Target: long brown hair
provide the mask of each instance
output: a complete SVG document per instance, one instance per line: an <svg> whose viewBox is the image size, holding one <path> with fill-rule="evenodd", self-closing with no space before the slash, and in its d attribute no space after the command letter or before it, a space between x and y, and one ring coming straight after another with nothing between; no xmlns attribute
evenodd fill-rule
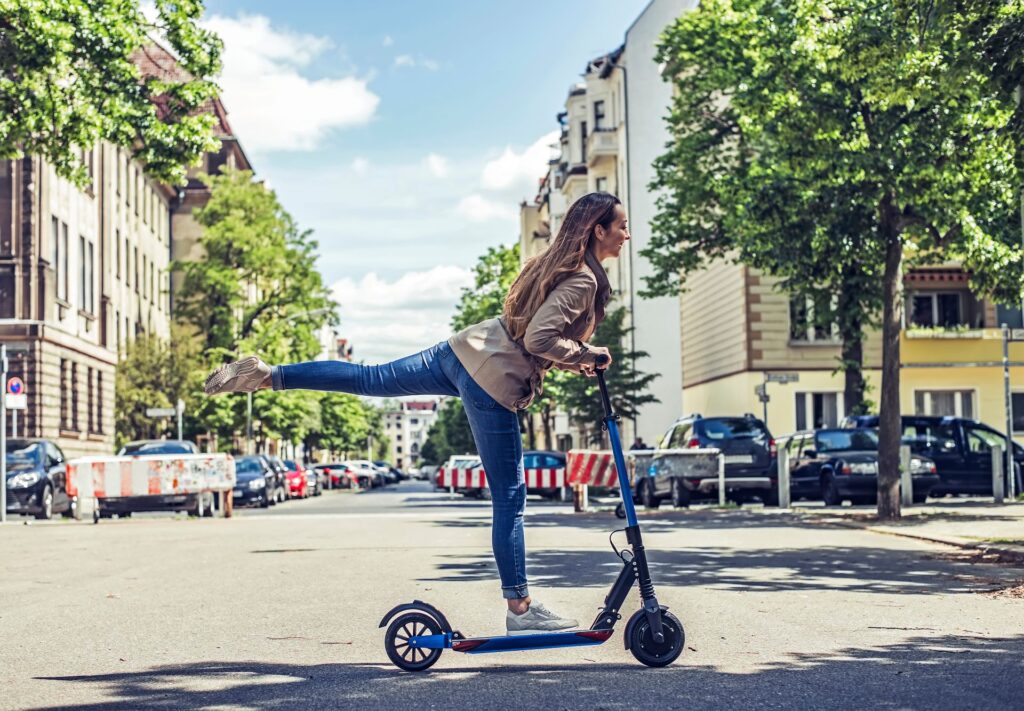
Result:
<svg viewBox="0 0 1024 711"><path fill-rule="evenodd" d="M546 251L528 260L510 288L504 303L503 319L513 339L522 340L530 321L542 303L557 285L577 271L586 263L594 272L598 282L598 290L595 301L595 309L598 323L603 319L605 306L610 297L610 285L606 274L593 252L592 245L597 224L609 230L615 218L617 205L622 204L618 198L606 192L594 192L583 196L570 206L556 237Z"/></svg>

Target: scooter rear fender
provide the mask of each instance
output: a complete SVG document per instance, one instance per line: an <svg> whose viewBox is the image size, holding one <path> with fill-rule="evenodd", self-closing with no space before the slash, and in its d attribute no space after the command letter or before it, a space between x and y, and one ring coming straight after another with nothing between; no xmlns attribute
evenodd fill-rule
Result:
<svg viewBox="0 0 1024 711"><path fill-rule="evenodd" d="M442 632L447 633L452 632L452 627L444 615L435 607L427 603L415 599L413 602L399 605L390 610L384 617L379 626L381 628L385 627L391 620L396 615L401 612L409 610L416 610L424 612L435 618L442 628Z"/></svg>

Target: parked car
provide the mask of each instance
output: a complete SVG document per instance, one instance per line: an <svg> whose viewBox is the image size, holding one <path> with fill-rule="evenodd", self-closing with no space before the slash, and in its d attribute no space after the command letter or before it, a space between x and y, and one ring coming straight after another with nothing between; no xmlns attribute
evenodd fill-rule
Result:
<svg viewBox="0 0 1024 711"><path fill-rule="evenodd" d="M391 481L391 483L398 483L405 479L410 478L403 474L401 470L382 460L375 460L373 464L386 470Z"/></svg>
<svg viewBox="0 0 1024 711"><path fill-rule="evenodd" d="M118 456L141 455L164 455L187 454L197 454L201 452L194 442L183 440L140 440L127 443L118 452Z"/></svg>
<svg viewBox="0 0 1024 711"><path fill-rule="evenodd" d="M358 484L361 489L369 489L383 485L383 476L366 460L347 460L343 462L349 469L349 479Z"/></svg>
<svg viewBox="0 0 1024 711"><path fill-rule="evenodd" d="M439 469L438 465L428 464L419 467L415 472L415 478L418 480L434 482L436 477L436 473Z"/></svg>
<svg viewBox="0 0 1024 711"><path fill-rule="evenodd" d="M327 475L319 473L311 467L306 467L298 463L306 479L307 491L309 496L318 496L322 494L323 487L322 483ZM286 465L298 464L290 460L286 460Z"/></svg>
<svg viewBox="0 0 1024 711"><path fill-rule="evenodd" d="M340 463L318 464L313 467L324 479L327 484L328 488L350 488L352 484L351 469L345 463Z"/></svg>
<svg viewBox="0 0 1024 711"><path fill-rule="evenodd" d="M726 495L733 500L742 501L755 496L763 501L769 499L776 486L775 481L777 474L776 444L764 422L750 414L739 417L702 417L698 413L680 418L672 424L660 440L658 449L719 449L725 456ZM689 476L681 458L667 453L657 453L652 458L647 472L639 472L635 484L638 497L645 507L657 508L663 499L670 499L675 506L688 506L693 499L717 499L718 476Z"/></svg>
<svg viewBox="0 0 1024 711"><path fill-rule="evenodd" d="M479 456L473 455L451 455L445 464L440 467L433 475L433 480L434 488L438 490L450 490L447 482L441 487L438 482L442 470L450 472L454 469L469 469L483 466ZM465 493L471 491L464 487L456 490ZM479 495L481 490L471 490Z"/></svg>
<svg viewBox="0 0 1024 711"><path fill-rule="evenodd" d="M275 457L271 457L264 454L259 455L271 470L272 474L270 493L272 500L272 505L278 503L284 502L288 497L287 492L286 469L281 461Z"/></svg>
<svg viewBox="0 0 1024 711"><path fill-rule="evenodd" d="M565 470L566 464L566 453L555 451L537 451L529 450L523 452L523 462L524 470L534 469L549 470ZM527 494L539 495L550 500L559 500L562 496L562 487L527 486Z"/></svg>
<svg viewBox="0 0 1024 711"><path fill-rule="evenodd" d="M212 494L208 492L204 494L184 494L108 497L99 500L99 517L106 518L115 515L126 517L136 512L173 511L184 511L192 515L212 515L214 502ZM167 456L199 454L200 450L194 442L186 440L167 440L151 439L128 442L118 452L118 456Z"/></svg>
<svg viewBox="0 0 1024 711"><path fill-rule="evenodd" d="M304 467L292 460L283 460L282 462L286 469L286 479L288 486L289 496L295 498L307 498L310 494L309 485Z"/></svg>
<svg viewBox="0 0 1024 711"><path fill-rule="evenodd" d="M953 494L992 495L991 455L992 447L999 444L1005 451L1007 439L1004 434L985 424L969 418L905 415L901 417L903 443L909 445L913 453L930 458L936 465L940 483L932 490L931 496ZM878 415L848 416L844 422L844 427L863 426L878 427ZM1017 484L1021 484L1021 471L1024 464L1024 447L1014 442L1013 447L1014 474Z"/></svg>
<svg viewBox="0 0 1024 711"><path fill-rule="evenodd" d="M853 503L874 503L877 497L878 443L877 431L870 428L849 428L845 429L825 429L797 432L787 438L785 445L790 458L791 497L795 500L801 498L823 500L826 505L835 506L848 499ZM939 481L935 463L924 455L914 454L910 460L914 503L923 503Z"/></svg>
<svg viewBox="0 0 1024 711"><path fill-rule="evenodd" d="M6 439L6 483L7 491L6 512L33 516L39 519L51 519L54 513L62 513L68 517L74 513L74 502L67 492L66 461L61 449L46 439Z"/></svg>
<svg viewBox="0 0 1024 711"><path fill-rule="evenodd" d="M276 486L275 482L276 474L266 459L261 456L243 456L235 459L236 482L233 491L233 502L234 506L249 505L257 505L263 508L273 505L276 501Z"/></svg>

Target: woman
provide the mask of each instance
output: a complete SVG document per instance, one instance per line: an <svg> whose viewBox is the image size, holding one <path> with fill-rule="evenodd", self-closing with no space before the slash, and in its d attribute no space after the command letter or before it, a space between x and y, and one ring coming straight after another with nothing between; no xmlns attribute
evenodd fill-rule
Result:
<svg viewBox="0 0 1024 711"><path fill-rule="evenodd" d="M206 379L205 393L246 392L264 388L327 390L382 397L434 394L461 397L492 495L492 547L507 605L506 624L509 634L574 628L577 620L560 617L530 599L527 583L523 526L526 492L524 480L521 437L517 410L527 408L540 391L544 374L553 367L593 376L597 355L611 356L606 348L586 345L603 316L611 288L600 261L618 256L629 235L624 208L616 197L606 193L590 193L571 205L556 237L546 252L528 261L506 296L502 317L481 322L424 351L384 365L367 366L338 361L319 361L270 367L254 356L221 367Z"/></svg>

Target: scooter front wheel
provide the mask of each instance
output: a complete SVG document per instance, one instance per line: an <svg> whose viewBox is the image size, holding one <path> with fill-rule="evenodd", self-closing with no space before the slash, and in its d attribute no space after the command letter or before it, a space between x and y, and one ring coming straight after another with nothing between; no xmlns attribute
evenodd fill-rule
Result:
<svg viewBox="0 0 1024 711"><path fill-rule="evenodd" d="M441 655L442 649L428 649L409 645L410 637L441 634L442 630L440 624L431 616L418 612L409 612L394 619L387 629L385 637L385 646L389 659L398 667L407 671L424 671L433 665Z"/></svg>
<svg viewBox="0 0 1024 711"><path fill-rule="evenodd" d="M636 612L628 623L630 651L637 660L649 667L662 667L672 663L681 655L685 641L685 633L681 622L676 616L662 609L661 616L664 641L660 643L655 641L645 611L641 609Z"/></svg>

